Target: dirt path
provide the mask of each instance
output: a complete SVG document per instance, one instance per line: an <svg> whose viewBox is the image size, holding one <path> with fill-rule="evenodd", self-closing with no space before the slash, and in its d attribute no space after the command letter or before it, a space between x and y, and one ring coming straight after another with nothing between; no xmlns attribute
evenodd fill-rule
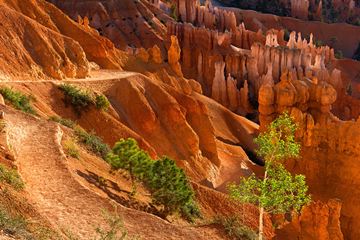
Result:
<svg viewBox="0 0 360 240"><path fill-rule="evenodd" d="M29 199L34 205L42 216L48 218L56 229L69 231L78 235L80 239L92 239L95 227L105 224L101 212L104 209L111 209L112 205L109 199L104 198L91 191L80 184L74 177L67 167L66 162L66 158L62 151L60 143L62 135L60 127L55 123L37 119L31 116L1 106L0 110L5 112L5 118L7 125L8 142L15 152L20 174L26 185L25 190L29 196ZM185 239L189 240L194 239L222 239L214 229L177 226L168 223L159 218L149 214L131 209L126 208L119 205L118 209L121 215L124 219L125 225L131 234L137 234L141 236L141 239Z"/></svg>
<svg viewBox="0 0 360 240"><path fill-rule="evenodd" d="M71 79L71 78L60 80L4 80L0 80L0 83L47 83L51 82L55 83L68 82L87 82L91 81L108 80L114 79L125 78L137 75L140 75L140 73L124 71L116 70L99 70L91 72L91 74L88 78L76 79L77 78Z"/></svg>

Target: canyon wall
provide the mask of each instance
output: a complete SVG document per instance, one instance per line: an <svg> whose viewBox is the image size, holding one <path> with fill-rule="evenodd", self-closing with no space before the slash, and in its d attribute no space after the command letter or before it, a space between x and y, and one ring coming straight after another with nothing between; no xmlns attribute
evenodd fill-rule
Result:
<svg viewBox="0 0 360 240"><path fill-rule="evenodd" d="M275 239L288 239L311 240L317 239L326 240L343 240L344 238L340 228L340 221L339 221L342 204L338 199L331 199L325 203L318 201L313 201L310 205L303 208L300 215L294 214L291 217L291 222L277 230Z"/></svg>
<svg viewBox="0 0 360 240"><path fill-rule="evenodd" d="M114 43L116 47L124 50L127 46L134 47L142 47L149 48L156 44L165 54L165 49L163 43L164 38L166 35L166 29L165 22L171 21L171 17L166 14L159 8L159 1L151 1L141 0L137 1L127 0L105 1L99 1L59 0L48 0L62 10L76 22L79 17L83 18L87 17L90 26L98 31L100 35L104 35Z"/></svg>
<svg viewBox="0 0 360 240"><path fill-rule="evenodd" d="M6 79L16 78L17 79L36 79L53 78L57 79L70 78L83 78L87 76L91 68L90 62L94 62L102 68L115 69L121 69L123 56L119 50L115 48L113 43L85 25L81 25L73 21L53 5L44 1L35 1L25 0L18 4L16 0L7 0L0 3L2 24L0 27L1 35L0 42L4 47L0 49L1 56L0 61L1 75Z"/></svg>
<svg viewBox="0 0 360 240"><path fill-rule="evenodd" d="M334 50L327 46L317 47L311 34L308 39L302 38L301 33L291 32L288 42L284 40L284 31L268 30L264 36L261 31L255 32L247 30L244 24L237 23L237 27L227 29L226 25L217 23L226 21L219 20L228 10L214 8L210 5L201 6L195 5L195 9L201 9L214 17L207 19L216 19L210 25L198 20L198 15L182 19L187 23L176 23L172 22L168 24L168 37L175 35L179 40L182 51L181 63L185 76L195 78L203 87L204 93L231 110L241 114L246 114L258 111L259 115L260 128L263 129L282 112L287 111L295 120L299 126L296 136L303 144L302 159L289 161L288 167L291 172L306 174L314 199L325 201L332 198L338 198L344 204L341 213L341 228L346 238L355 239L359 235L357 219L358 206L353 202L359 195L355 189L350 197L345 187L350 184L352 190L360 185L360 181L350 181L349 176L342 176L335 171L341 166L341 173L354 174L358 162L346 163L351 156L358 160L360 146L357 134L359 130L359 121L342 121L332 113L332 105L340 105L346 97L343 93L345 88L341 70L336 68ZM322 236L322 230L309 230L310 224L305 224L302 233L303 239L309 239L312 233L316 236ZM323 239L332 239L330 230L325 233L328 237ZM340 158L340 154L344 154L344 158ZM315 211L319 210L319 207L314 207ZM231 20L232 14L227 14ZM339 228L337 232L341 235Z"/></svg>
<svg viewBox="0 0 360 240"><path fill-rule="evenodd" d="M233 111L244 114L252 112L248 99L256 101L260 85L266 81L279 82L281 73L286 70L291 70L300 80L303 76L310 77L315 76L321 80L331 78L327 65L334 60L334 50L326 46L317 48L313 42L312 34L309 40L302 38L301 33L291 32L289 42L284 41L284 31L270 30L265 37L261 31L255 32L247 30L243 24L224 32L220 29L227 29L226 24L215 25L210 23L211 28L207 28L205 23L194 20L193 23L182 23L168 22L168 36L176 35L179 40L182 52L181 62L186 77L197 79L202 85L204 93ZM232 15L221 9L195 5L195 9L199 9L209 15L213 16L214 22L231 22ZM336 78L340 78L338 70L333 70ZM228 16L229 20L220 21L224 15ZM192 19L198 19L198 13ZM248 93L248 98L241 93Z"/></svg>
<svg viewBox="0 0 360 240"><path fill-rule="evenodd" d="M247 1L225 0L220 0L221 3L225 3L226 6L230 6L245 9L287 17L292 17L308 21L320 21L330 23L348 23L356 25L359 25L359 20L360 6L358 2L353 0L277 0L267 1L257 0Z"/></svg>

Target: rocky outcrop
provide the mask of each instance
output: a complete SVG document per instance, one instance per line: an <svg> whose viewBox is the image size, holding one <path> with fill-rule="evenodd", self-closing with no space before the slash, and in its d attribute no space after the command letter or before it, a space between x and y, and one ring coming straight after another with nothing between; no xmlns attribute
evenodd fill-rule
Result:
<svg viewBox="0 0 360 240"><path fill-rule="evenodd" d="M291 32L289 41L285 43L283 31L270 30L265 37L259 32L253 32L246 30L244 24L228 32L222 32L218 30L212 30L202 27L195 27L188 23L168 23L168 33L177 35L182 49L182 65L185 76L195 78L201 83L205 94L209 96L233 111L244 114L252 110L246 98L251 98L256 102L260 87L265 82L272 81L276 83L280 81L281 74L286 71L290 71L294 79L310 78L315 77L320 81L325 81L335 85L340 85L341 74L339 70L335 70L330 73L327 67L330 62L334 60L334 50L327 46L321 47L315 47L312 34L309 40L302 38L301 33ZM246 80L248 97L240 97L241 87L245 85Z"/></svg>
<svg viewBox="0 0 360 240"><path fill-rule="evenodd" d="M45 1L41 0L33 1L25 0L20 3L14 0L9 0L1 3L3 28L3 37L1 41L5 47L1 49L3 57L1 61L5 61L5 64L1 64L3 73L12 76L16 73L18 78L47 78L47 77L59 79L70 77L83 78L87 76L90 69L89 61L94 62L102 68L115 69L121 69L121 67L124 56L108 39L102 37L93 29L86 26L86 17L81 24L73 21L53 5ZM9 36L13 36L14 39L19 39L13 44Z"/></svg>
<svg viewBox="0 0 360 240"><path fill-rule="evenodd" d="M259 93L259 101L260 123L262 129L281 112L288 111L298 125L296 136L303 144L302 159L292 160L288 161L288 169L292 172L305 174L312 193L315 199L321 198L322 199L339 198L343 202L343 206L340 219L342 231L347 239L357 239L358 233L358 222L353 220L358 218L358 207L355 202L359 195L357 190L360 182L354 169L358 168L359 162L350 159L358 159L360 155L359 149L360 149L358 133L360 130L360 119L356 121L341 121L330 113L332 104L336 101L337 94L335 89L328 81L320 81L316 78L299 80L294 80L291 73L282 74L281 82L272 87L271 84L265 84L261 86ZM307 236L313 233L318 234L310 231L315 231L310 229ZM352 194L348 194L349 190Z"/></svg>
<svg viewBox="0 0 360 240"><path fill-rule="evenodd" d="M147 51L149 52L149 53L151 57L151 60L155 63L159 64L163 63L163 59L162 54L160 48L156 45L155 45Z"/></svg>
<svg viewBox="0 0 360 240"><path fill-rule="evenodd" d="M171 44L169 49L168 50L168 62L172 69L175 73L177 76L181 77L183 76L180 63L179 64L181 50L179 46L179 44L178 40L176 36L171 36Z"/></svg>
<svg viewBox="0 0 360 240"><path fill-rule="evenodd" d="M267 126L278 114L286 111L290 114L301 124L297 135L302 138L303 137L305 145L310 146L314 144L308 139L314 124L312 118L320 119L324 117L326 118L330 114L331 106L336 100L337 93L334 87L324 80L319 81L316 77L312 77L312 79L305 78L301 80L298 80L293 72L285 72L281 77L281 81L273 86L273 82L266 83L261 86L259 92L259 103L260 123L263 128Z"/></svg>
<svg viewBox="0 0 360 240"><path fill-rule="evenodd" d="M67 77L72 78L83 78L87 76L90 69L89 63L83 48L78 42L54 30L55 26L51 20L50 16L44 13L43 16L50 20L47 26L40 21L38 22L29 18L22 12L15 9L12 4L7 5L4 3L0 3L0 19L3 24L0 27L1 36L0 43L3 47L0 50L0 71L5 75L9 77L36 79L37 78L49 78L62 79ZM22 7L27 7L27 11L36 13L39 7L30 1L22 1ZM83 30L77 26L79 33ZM52 9L46 6L42 9Z"/></svg>
<svg viewBox="0 0 360 240"><path fill-rule="evenodd" d="M304 207L299 216L295 214L292 216L292 220L289 224L282 228L277 231L277 238L282 239L288 239L311 240L315 239L324 240L344 240L343 234L340 227L340 214L342 205L340 200L336 199L330 199L326 204L320 201L316 201L312 203L308 206Z"/></svg>
<svg viewBox="0 0 360 240"><path fill-rule="evenodd" d="M124 49L128 46L139 48L143 47L147 49L152 47L156 44L165 54L165 47L163 43L166 36L166 26L163 24L173 20L159 8L158 0L153 1L141 0L137 1L127 0L104 1L94 0L89 1L87 0L49 0L73 19L77 20L79 16L89 18L89 25L98 31L100 35L104 35L112 41L117 48Z"/></svg>

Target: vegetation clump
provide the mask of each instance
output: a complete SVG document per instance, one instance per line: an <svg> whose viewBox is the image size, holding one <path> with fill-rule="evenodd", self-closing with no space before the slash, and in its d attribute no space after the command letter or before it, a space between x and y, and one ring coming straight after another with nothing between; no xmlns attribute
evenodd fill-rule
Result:
<svg viewBox="0 0 360 240"><path fill-rule="evenodd" d="M16 190L20 190L24 188L24 184L20 176L16 170L15 169L11 169L7 167L2 164L0 164L0 182L4 182L10 185Z"/></svg>
<svg viewBox="0 0 360 240"><path fill-rule="evenodd" d="M20 92L8 87L2 87L1 89L0 87L0 92L4 98L6 100L11 103L11 105L15 107L15 108L24 112L32 114L36 114L36 112L34 108L32 107L31 102L32 99L31 96L27 96Z"/></svg>
<svg viewBox="0 0 360 240"><path fill-rule="evenodd" d="M70 128L73 129L75 128L76 124L75 122L69 119L62 118L57 116L52 116L48 119L52 121L53 121Z"/></svg>
<svg viewBox="0 0 360 240"><path fill-rule="evenodd" d="M73 121L69 119L62 118L57 116L53 116L49 118L49 120L54 121L65 126L70 128L74 130L75 135L78 141L86 146L88 150L97 155L105 159L107 155L111 150L109 146L99 137L97 136L93 133L89 133L79 126ZM69 143L64 146L67 150L67 154L68 154L73 157L78 158L79 154L75 143L70 144L72 143L69 142Z"/></svg>
<svg viewBox="0 0 360 240"><path fill-rule="evenodd" d="M66 104L71 104L77 114L78 114L82 113L80 112L87 109L92 105L96 106L98 109L107 111L106 110L109 108L110 104L107 98L103 95L97 95L96 97L94 93L89 91L70 84L65 83L60 85L59 88L64 92L65 98L64 100Z"/></svg>
<svg viewBox="0 0 360 240"><path fill-rule="evenodd" d="M73 130L75 130L75 134L79 141L87 146L88 149L95 154L105 159L107 155L110 151L111 150L109 146L105 143L103 141L100 137L96 136L95 134L86 132L85 130L78 126Z"/></svg>
<svg viewBox="0 0 360 240"><path fill-rule="evenodd" d="M69 139L67 140L66 140L64 144L64 148L67 154L72 157L78 159L79 159L80 155L79 150L76 144L73 140Z"/></svg>
<svg viewBox="0 0 360 240"><path fill-rule="evenodd" d="M22 237L26 239L33 239L31 238L31 234L27 229L28 225L25 219L21 217L15 216L15 217L10 215L7 210L3 209L5 208L0 208L0 228L5 234L16 237Z"/></svg>
<svg viewBox="0 0 360 240"><path fill-rule="evenodd" d="M174 161L167 157L162 157L156 161L152 160L148 154L138 146L136 140L131 138L127 139L122 139L116 143L113 149L108 156L107 159L113 170L123 169L128 171L133 183L133 194L136 189L136 182L141 180L151 193L154 204L162 207L162 213L165 217L173 213L178 212L191 221L193 217L198 217L200 213L194 200L194 193L184 172L181 168L177 167Z"/></svg>
<svg viewBox="0 0 360 240"><path fill-rule="evenodd" d="M257 239L257 235L256 232L245 226L242 223L237 217L219 217L215 219L215 222L223 227L225 232L230 239L239 240L253 240Z"/></svg>
<svg viewBox="0 0 360 240"><path fill-rule="evenodd" d="M95 101L96 107L99 109L106 111L109 109L110 105L110 103L106 96L102 95L98 95L97 97L96 95Z"/></svg>
<svg viewBox="0 0 360 240"><path fill-rule="evenodd" d="M267 131L260 134L254 141L258 146L257 154L265 159L265 173L262 180L253 175L248 178L242 178L240 184L233 184L229 185L229 192L232 198L241 202L254 204L258 206L260 210L259 219L259 240L263 240L263 219L264 211L277 214L281 213L285 213L293 211L300 211L302 207L311 201L310 196L307 194L308 188L305 181L305 176L301 175L292 176L285 168L282 163L285 159L289 158L298 157L300 152L300 145L295 140L295 133L297 126L293 123L292 118L285 113L278 118L269 125Z"/></svg>
<svg viewBox="0 0 360 240"><path fill-rule="evenodd" d="M96 232L98 235L97 240L134 240L139 238L134 237L130 237L128 236L128 232L124 225L122 218L117 214L116 210L115 208L115 212L111 213L107 211L103 211L103 216L107 223L107 228L103 228L99 227L96 228Z"/></svg>

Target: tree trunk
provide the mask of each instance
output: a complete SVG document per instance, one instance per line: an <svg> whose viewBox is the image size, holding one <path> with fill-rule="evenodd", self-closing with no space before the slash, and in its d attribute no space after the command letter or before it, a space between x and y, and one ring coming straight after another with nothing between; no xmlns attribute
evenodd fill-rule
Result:
<svg viewBox="0 0 360 240"><path fill-rule="evenodd" d="M259 238L257 239L262 240L263 240L263 230L264 226L263 219L264 212L264 208L261 204L260 202L259 204L260 209L259 214ZM267 170L265 170L264 178L263 181L263 185L265 186L267 179Z"/></svg>
<svg viewBox="0 0 360 240"><path fill-rule="evenodd" d="M263 222L264 208L262 207L260 207L259 220L259 238L257 239L262 240L263 240L263 224L264 226Z"/></svg>

